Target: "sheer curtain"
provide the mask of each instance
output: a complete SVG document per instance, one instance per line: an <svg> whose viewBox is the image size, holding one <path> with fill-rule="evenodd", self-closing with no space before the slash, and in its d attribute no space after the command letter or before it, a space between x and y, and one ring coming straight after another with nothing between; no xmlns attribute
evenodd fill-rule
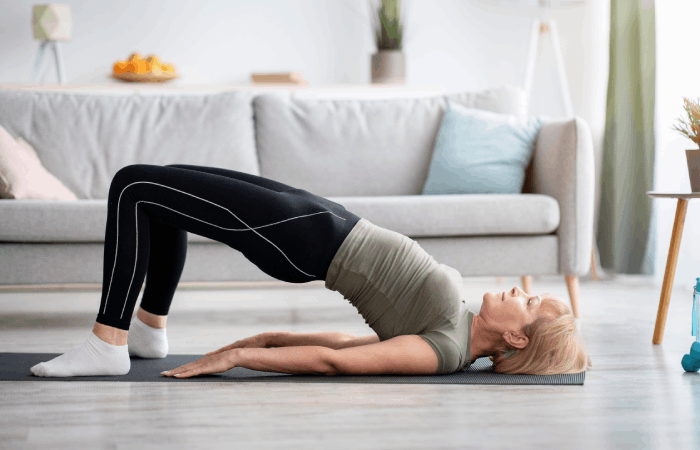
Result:
<svg viewBox="0 0 700 450"><path fill-rule="evenodd" d="M606 120L601 163L601 195L598 218L597 239L601 266L614 273L627 274L652 274L654 269L655 235L655 221L652 212L652 201L645 193L653 189L655 150L654 116L655 106L656 53L655 44L655 10L653 0L611 0L610 59L606 111Z"/></svg>

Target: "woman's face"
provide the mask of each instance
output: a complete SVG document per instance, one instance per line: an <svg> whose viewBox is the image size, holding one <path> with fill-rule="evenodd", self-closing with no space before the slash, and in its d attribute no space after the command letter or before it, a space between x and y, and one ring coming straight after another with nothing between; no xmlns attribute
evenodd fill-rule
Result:
<svg viewBox="0 0 700 450"><path fill-rule="evenodd" d="M517 286L510 290L496 293L488 292L484 295L479 315L492 330L496 330L500 332L508 331L519 332L526 325L530 324L542 315L552 317L552 313L546 308L541 308L541 296L535 295L529 295Z"/></svg>

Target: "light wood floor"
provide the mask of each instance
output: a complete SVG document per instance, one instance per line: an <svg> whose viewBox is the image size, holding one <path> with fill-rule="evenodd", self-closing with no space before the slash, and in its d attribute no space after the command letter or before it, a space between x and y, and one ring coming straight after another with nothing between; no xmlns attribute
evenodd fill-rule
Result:
<svg viewBox="0 0 700 450"><path fill-rule="evenodd" d="M637 279L581 281L581 328L594 366L587 371L585 386L394 385L242 383L0 382L0 448L98 448L121 449L143 448L312 449L569 449L675 449L700 448L700 373L685 373L679 363L693 341L691 329L691 292L678 289L673 291L663 345L651 344L660 289ZM221 290L178 290L167 326L171 352L202 354L249 335L268 330L309 331L338 330L362 335L370 332L355 310L338 293L327 290L320 284ZM99 303L98 291L0 293L0 352L61 352L84 341L91 329ZM468 306L478 313L483 292L506 290L519 283L518 277L504 277L500 286L491 278L465 278ZM534 293L552 292L568 300L564 277L533 278Z"/></svg>

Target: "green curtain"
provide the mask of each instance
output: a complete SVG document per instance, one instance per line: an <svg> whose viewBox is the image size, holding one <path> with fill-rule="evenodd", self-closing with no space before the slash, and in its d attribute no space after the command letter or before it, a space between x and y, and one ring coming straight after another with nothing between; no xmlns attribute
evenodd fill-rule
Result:
<svg viewBox="0 0 700 450"><path fill-rule="evenodd" d="M655 233L655 223L652 212L652 200L645 193L653 189L653 177L655 154L654 118L655 110L655 11L653 2L646 0L611 0L610 59L606 109L606 122L603 142L601 172L601 195L597 229L597 240L601 266L615 273L626 274L652 274L654 269Z"/></svg>

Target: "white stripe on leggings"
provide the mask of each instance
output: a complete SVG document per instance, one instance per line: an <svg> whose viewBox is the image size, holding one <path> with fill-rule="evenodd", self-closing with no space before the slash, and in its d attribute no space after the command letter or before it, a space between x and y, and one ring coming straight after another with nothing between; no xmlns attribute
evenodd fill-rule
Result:
<svg viewBox="0 0 700 450"><path fill-rule="evenodd" d="M248 229L229 229L209 223L156 203L145 201L137 201L135 206L136 234L137 243L136 244L136 253L138 250L138 226L137 213L138 203L145 202L161 206L207 224L220 228L232 231L245 231L250 230L254 232L264 239L280 251L285 258L298 270L302 273L313 278L313 275L308 274L297 267L292 262L282 250L269 240L256 231L255 228L262 228L298 218L319 214L324 212L315 213L299 216L273 223L253 228L249 226L228 209L210 201L177 189L154 182L141 181L132 183L126 186L120 193L117 209L117 232L114 263L103 310L103 314L105 313L113 278L114 271L116 264L118 248L119 208L121 197L124 191L129 187L136 184L152 184L174 190L212 204L221 208L228 212L245 225ZM124 306L120 319L122 318L127 299L129 294L136 268L137 253L136 254L134 269L129 288L127 292ZM343 220L345 219L329 211L325 211Z"/></svg>

